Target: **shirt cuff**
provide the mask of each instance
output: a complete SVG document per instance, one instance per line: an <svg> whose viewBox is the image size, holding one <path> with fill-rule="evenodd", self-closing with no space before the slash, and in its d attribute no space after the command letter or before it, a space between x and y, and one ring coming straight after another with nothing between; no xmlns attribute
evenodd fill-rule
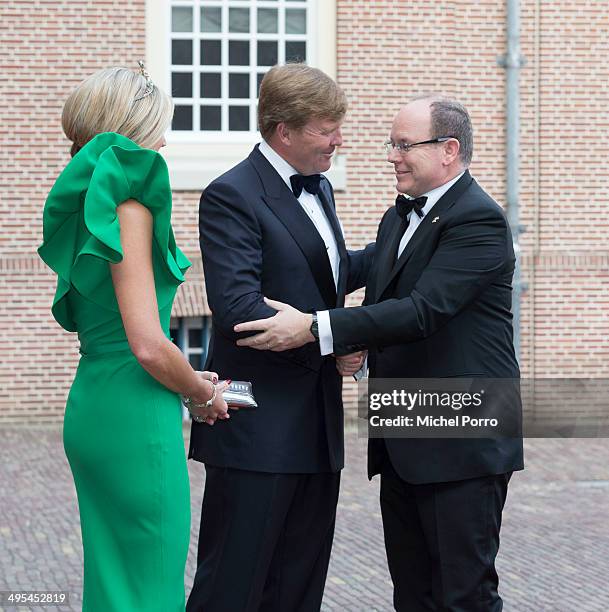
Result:
<svg viewBox="0 0 609 612"><path fill-rule="evenodd" d="M362 379L367 377L368 363L368 357L366 356L363 363L361 368L356 372L353 375L353 379L354 377L355 381L359 381Z"/></svg>
<svg viewBox="0 0 609 612"><path fill-rule="evenodd" d="M320 350L322 356L328 355L333 353L333 339L330 321L329 311L317 311L317 313Z"/></svg>

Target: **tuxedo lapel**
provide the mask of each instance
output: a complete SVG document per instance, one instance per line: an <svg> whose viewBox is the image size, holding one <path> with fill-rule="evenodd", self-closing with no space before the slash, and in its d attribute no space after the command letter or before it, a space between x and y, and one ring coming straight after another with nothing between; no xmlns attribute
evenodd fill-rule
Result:
<svg viewBox="0 0 609 612"><path fill-rule="evenodd" d="M389 230L386 245L379 253L378 271L376 282L375 301L378 301L383 291L388 284L394 264L399 244L405 230L401 218L394 212L392 216L388 217L388 221L392 223L393 227Z"/></svg>
<svg viewBox="0 0 609 612"><path fill-rule="evenodd" d="M387 258L387 263L389 270L377 287L376 298L379 299L382 294L400 272L415 251L418 244L428 236L431 229L433 219L449 209L461 196L474 180L467 169L462 177L449 189L427 213L410 239L397 261L395 259L400 240L404 232L398 229L396 233L398 234L397 243L390 245L391 250L390 257Z"/></svg>
<svg viewBox="0 0 609 612"><path fill-rule="evenodd" d="M348 255L341 226L335 211L335 203L330 189L327 184L327 179L322 179L318 196L331 227L335 238L340 262L339 268L336 307L344 307L347 278Z"/></svg>
<svg viewBox="0 0 609 612"><path fill-rule="evenodd" d="M325 245L316 228L292 192L265 157L260 153L257 146L249 157L260 177L266 193L261 196L263 200L287 229L307 260L314 279L328 308L335 308L337 300L337 293L330 263Z"/></svg>
<svg viewBox="0 0 609 612"><path fill-rule="evenodd" d="M332 228L337 245L341 245L345 248L344 238L342 232L335 210L333 199L325 190L324 179L322 181L318 195L327 218Z"/></svg>

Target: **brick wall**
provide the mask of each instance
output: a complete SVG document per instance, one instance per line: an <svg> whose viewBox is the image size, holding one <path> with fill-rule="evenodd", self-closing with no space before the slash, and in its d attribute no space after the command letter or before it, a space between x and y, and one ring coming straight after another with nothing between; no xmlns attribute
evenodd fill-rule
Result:
<svg viewBox="0 0 609 612"><path fill-rule="evenodd" d="M609 160L599 147L606 132L609 65L605 62L609 52L609 42L604 34L609 26L605 3L562 1L553 3L525 4L523 50L529 61L523 73L523 220L529 231L522 237L529 260L526 271L532 289L527 296L525 330L529 368L539 377L562 376L605 377L609 371L608 299L609 223L607 219Z"/></svg>
<svg viewBox="0 0 609 612"><path fill-rule="evenodd" d="M523 280L529 284L521 305L521 364L524 377L603 377L609 372L609 303L608 190L609 160L602 148L608 118L607 101L609 43L603 33L609 25L609 16L602 3L573 1L521 2L521 46L526 62L521 74L521 220L527 231L520 237L523 249ZM497 201L505 205L505 74L496 59L506 52L505 3L493 1L420 2L368 2L364 0L341 0L338 4L338 78L350 98L350 110L345 130L345 148L349 172L348 191L338 197L339 212L347 230L348 244L361 245L373 236L376 224L395 196L391 166L384 161L379 145L387 136L393 115L409 94L425 91L443 91L460 99L470 109L475 131L475 152L471 172ZM346 394L350 402L354 396L354 384L349 383Z"/></svg>
<svg viewBox="0 0 609 612"><path fill-rule="evenodd" d="M0 123L3 127L0 138L0 422L33 416L38 421L62 418L67 390L74 375L78 354L76 337L60 329L50 316L50 309L56 280L34 252L41 241L41 216L45 198L54 180L69 159L69 146L62 134L60 125L61 107L73 87L94 70L111 65L133 65L145 53L144 1L124 2L117 0L93 1L4 0L0 6Z"/></svg>
<svg viewBox="0 0 609 612"><path fill-rule="evenodd" d="M522 236L524 280L530 285L522 301L522 365L525 376L566 376L599 377L609 373L609 260L607 207L609 160L603 148L608 119L609 75L607 32L609 19L604 3L560 0L551 2L522 2L521 41L526 64L521 74L521 219L528 231ZM50 185L67 160L67 146L59 130L60 106L73 86L93 70L112 64L131 65L144 54L144 2L55 2L7 0L2 3L0 118L4 129L0 135L0 323L0 421L33 413L39 418L59 419L76 362L76 340L55 325L49 311L55 280L33 254L39 242L42 205ZM505 73L496 61L505 51L505 3L493 0L448 2L337 0L338 80L347 92L351 106L344 131L348 174L347 191L338 195L338 206L350 246L361 246L374 237L378 221L395 196L391 166L384 161L381 144L387 136L394 113L410 94L437 89L456 96L470 109L475 129L474 177L503 205L505 197ZM174 221L177 241L190 257L197 260L197 192L175 194ZM199 264L188 276L197 287L181 297L182 314L193 314L203 284Z"/></svg>

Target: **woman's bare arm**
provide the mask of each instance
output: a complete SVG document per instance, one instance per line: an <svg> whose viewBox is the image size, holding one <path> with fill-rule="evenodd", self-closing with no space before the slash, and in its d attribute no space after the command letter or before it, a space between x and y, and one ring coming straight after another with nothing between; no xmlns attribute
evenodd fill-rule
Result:
<svg viewBox="0 0 609 612"><path fill-rule="evenodd" d="M134 200L129 200L118 206L118 214L121 230L121 243L123 250L123 261L117 264L111 264L111 274L120 311L130 348L141 366L167 388L190 397L197 403L204 403L212 397L213 384L196 373L177 347L164 335L159 320L152 262L152 237L153 219L149 209ZM226 413L227 408L220 392L213 406L215 415Z"/></svg>

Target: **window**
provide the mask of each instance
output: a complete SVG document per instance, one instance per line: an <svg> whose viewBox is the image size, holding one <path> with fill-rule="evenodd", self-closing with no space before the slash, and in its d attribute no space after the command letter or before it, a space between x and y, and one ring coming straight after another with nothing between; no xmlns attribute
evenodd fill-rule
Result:
<svg viewBox="0 0 609 612"><path fill-rule="evenodd" d="M211 181L247 156L260 137L256 129L256 99L260 81L276 55L279 62L287 57L304 56L308 64L319 68L336 78L336 0L146 0L146 63L153 80L166 91L174 94L175 108L174 129L167 133L167 146L160 150L168 165L173 190L201 190ZM346 164L344 156L338 154L328 175L336 190L344 189L346 184ZM244 62L246 51L249 55L247 65L237 63ZM248 9L235 12L229 9Z"/></svg>
<svg viewBox="0 0 609 612"><path fill-rule="evenodd" d="M209 317L188 317L186 318L172 318L170 325L170 333L172 340L180 349L194 369L199 371L203 370L207 355L209 336L210 321ZM184 409L183 416L186 421L189 417L188 411Z"/></svg>
<svg viewBox="0 0 609 612"><path fill-rule="evenodd" d="M313 45L311 35L312 4L310 0L172 0L170 4L171 16L169 22L170 54L169 78L175 105L172 134L211 137L215 134L244 136L257 133L256 111L258 90L264 73L274 64L292 61L309 61Z"/></svg>
<svg viewBox="0 0 609 612"><path fill-rule="evenodd" d="M202 370L207 354L209 331L209 317L188 317L186 318L175 318L171 320L170 329L170 334L173 342L178 346L195 370Z"/></svg>

